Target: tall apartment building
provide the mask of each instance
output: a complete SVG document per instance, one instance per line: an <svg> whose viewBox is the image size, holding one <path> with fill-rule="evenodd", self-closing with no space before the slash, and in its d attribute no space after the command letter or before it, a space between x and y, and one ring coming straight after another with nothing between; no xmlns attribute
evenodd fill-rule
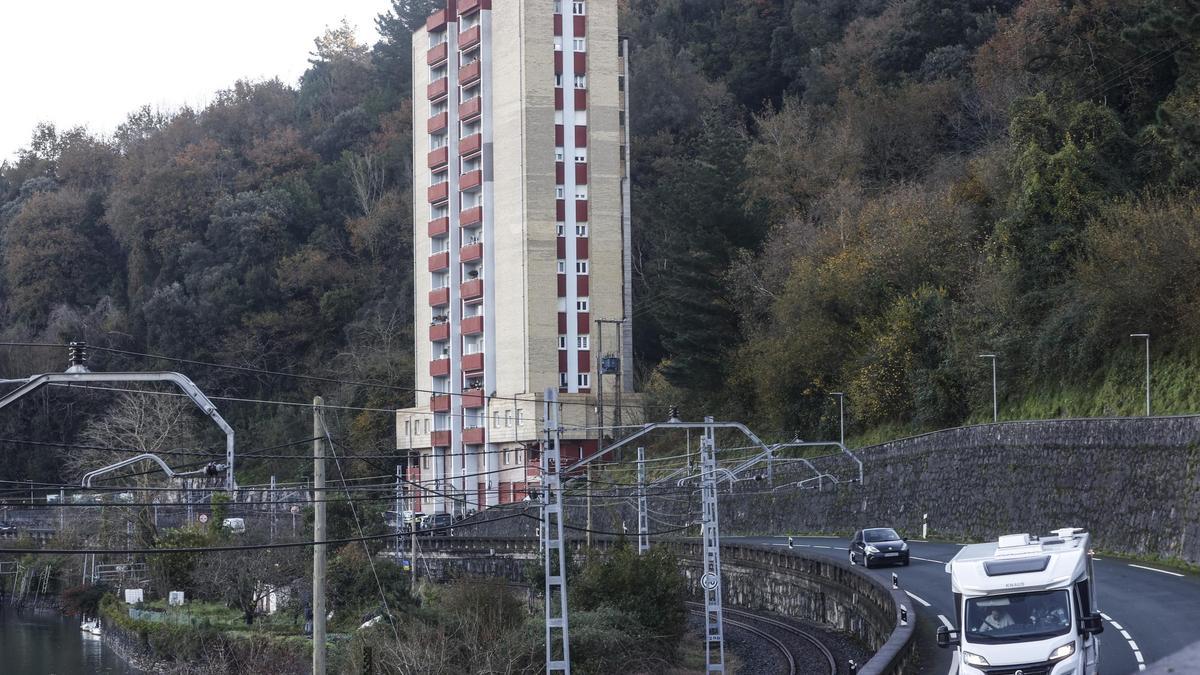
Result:
<svg viewBox="0 0 1200 675"><path fill-rule="evenodd" d="M543 390L557 387L561 404L564 462L597 451L597 415L602 412L605 424L640 422L632 417L632 352L631 317L629 189L625 99L626 51L618 37L616 0L448 0L413 37L415 358L417 393L416 407L397 411L397 448L419 453L407 476L424 487L414 508L426 512L462 512L522 499L539 481ZM603 411L596 404L603 385Z"/></svg>

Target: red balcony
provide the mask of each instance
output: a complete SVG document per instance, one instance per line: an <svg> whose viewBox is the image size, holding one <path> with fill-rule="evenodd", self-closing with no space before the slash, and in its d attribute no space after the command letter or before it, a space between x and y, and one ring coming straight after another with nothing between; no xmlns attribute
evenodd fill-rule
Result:
<svg viewBox="0 0 1200 675"><path fill-rule="evenodd" d="M462 16L481 9L491 9L491 0L459 0L458 5L458 13Z"/></svg>
<svg viewBox="0 0 1200 675"><path fill-rule="evenodd" d="M429 187L427 191L428 201L435 204L446 201L449 196L449 182L442 182Z"/></svg>
<svg viewBox="0 0 1200 675"><path fill-rule="evenodd" d="M483 247L481 242L477 242L462 247L460 253L460 261L464 263L472 262L482 259Z"/></svg>
<svg viewBox="0 0 1200 675"><path fill-rule="evenodd" d="M484 396L482 388L472 388L464 391L461 399L463 408L470 409L476 409L484 407Z"/></svg>
<svg viewBox="0 0 1200 675"><path fill-rule="evenodd" d="M587 126L580 125L576 125L575 130L575 146L581 148L587 147L588 141Z"/></svg>
<svg viewBox="0 0 1200 675"><path fill-rule="evenodd" d="M440 358L431 361L429 369L431 377L439 377L448 376L450 372L450 358Z"/></svg>
<svg viewBox="0 0 1200 675"><path fill-rule="evenodd" d="M558 323L557 330L558 334L566 334L567 330L567 321L565 312L558 312Z"/></svg>
<svg viewBox="0 0 1200 675"><path fill-rule="evenodd" d="M589 259L589 241L587 237L576 237L576 259Z"/></svg>
<svg viewBox="0 0 1200 675"><path fill-rule="evenodd" d="M577 370L581 372L587 372L591 370L591 362L590 351L586 350L580 350L577 354Z"/></svg>
<svg viewBox="0 0 1200 675"><path fill-rule="evenodd" d="M450 445L451 441L451 432L448 430L443 430L439 431L433 431L431 434L431 445L438 447L445 447Z"/></svg>
<svg viewBox="0 0 1200 675"><path fill-rule="evenodd" d="M557 274L557 297L562 298L566 297L566 274Z"/></svg>
<svg viewBox="0 0 1200 675"><path fill-rule="evenodd" d="M434 289L429 292L429 303L431 307L439 307L449 305L449 288L442 288Z"/></svg>
<svg viewBox="0 0 1200 675"><path fill-rule="evenodd" d="M447 250L429 255L428 263L430 272L434 272L446 269L449 267L449 254Z"/></svg>
<svg viewBox="0 0 1200 675"><path fill-rule="evenodd" d="M587 109L587 93L586 89L574 89L574 109L578 111Z"/></svg>
<svg viewBox="0 0 1200 675"><path fill-rule="evenodd" d="M431 397L430 406L431 411L436 413L447 412L450 410L451 404L451 397L445 393L441 395L435 395Z"/></svg>
<svg viewBox="0 0 1200 675"><path fill-rule="evenodd" d="M428 237L435 237L446 236L449 231L449 218L447 217L432 219L428 224Z"/></svg>
<svg viewBox="0 0 1200 675"><path fill-rule="evenodd" d="M576 200L576 212L575 216L576 222L586 222L589 220L588 205L588 200Z"/></svg>
<svg viewBox="0 0 1200 675"><path fill-rule="evenodd" d="M559 185L564 184L565 180L565 173L564 162L556 162L555 169L555 182Z"/></svg>
<svg viewBox="0 0 1200 675"><path fill-rule="evenodd" d="M469 121L479 116L481 112L482 100L482 96L475 96L475 97L461 103L459 109L459 116L461 121Z"/></svg>
<svg viewBox="0 0 1200 675"><path fill-rule="evenodd" d="M432 342L443 342L449 340L450 330L450 324L444 322L440 323L431 324L429 331L429 340Z"/></svg>
<svg viewBox="0 0 1200 675"><path fill-rule="evenodd" d="M483 282L480 278L461 283L460 292L463 301L468 302L481 300L483 295Z"/></svg>
<svg viewBox="0 0 1200 675"><path fill-rule="evenodd" d="M573 52L574 70L575 74L586 74L587 66L587 56L586 52Z"/></svg>
<svg viewBox="0 0 1200 675"><path fill-rule="evenodd" d="M460 214L460 226L465 228L477 226L482 222L483 214L483 210L481 206L477 206L463 210Z"/></svg>
<svg viewBox="0 0 1200 675"><path fill-rule="evenodd" d="M448 147L444 146L430 151L427 156L428 167L432 169L442 167L448 163Z"/></svg>
<svg viewBox="0 0 1200 675"><path fill-rule="evenodd" d="M563 72L563 52L560 50L556 50L554 54L554 71L556 75L561 75Z"/></svg>
<svg viewBox="0 0 1200 675"><path fill-rule="evenodd" d="M469 445L482 445L485 441L485 427L475 427L473 428L464 428L462 435L463 443Z"/></svg>
<svg viewBox="0 0 1200 675"><path fill-rule="evenodd" d="M556 240L556 257L559 259L565 259L566 241L565 237L559 236Z"/></svg>
<svg viewBox="0 0 1200 675"><path fill-rule="evenodd" d="M560 14L556 14L553 16L553 20L554 36L562 36L563 32L563 16Z"/></svg>
<svg viewBox="0 0 1200 675"><path fill-rule="evenodd" d="M588 163L577 163L574 165L575 175L575 181L577 185L584 185L588 184Z"/></svg>
<svg viewBox="0 0 1200 675"><path fill-rule="evenodd" d="M460 156L466 157L479 152L482 146L482 136L479 132L461 139L459 145Z"/></svg>
<svg viewBox="0 0 1200 675"><path fill-rule="evenodd" d="M482 371L484 368L484 355L481 351L471 354L467 354L462 357L462 369L464 373L473 373Z"/></svg>
<svg viewBox="0 0 1200 675"><path fill-rule="evenodd" d="M483 316L475 316L471 317L464 317L461 322L461 331L463 335L473 335L483 333L484 327L484 320Z"/></svg>
<svg viewBox="0 0 1200 675"><path fill-rule="evenodd" d="M590 295L589 291L590 289L589 276L587 275L581 274L576 276L576 295L580 297L585 297Z"/></svg>
<svg viewBox="0 0 1200 675"><path fill-rule="evenodd" d="M590 314L587 312L581 312L577 314L577 333L581 334L585 334L589 333L590 327Z"/></svg>
<svg viewBox="0 0 1200 675"><path fill-rule="evenodd" d="M477 60L461 67L459 73L459 85L466 85L478 80L481 75L481 61Z"/></svg>
<svg viewBox="0 0 1200 675"><path fill-rule="evenodd" d="M426 30L429 32L435 32L444 28L447 22L448 14L447 9L442 9L429 16L426 23Z"/></svg>
<svg viewBox="0 0 1200 675"><path fill-rule="evenodd" d="M475 26L459 34L458 43L459 49L464 51L472 48L479 44L481 36L481 31L480 26Z"/></svg>
<svg viewBox="0 0 1200 675"><path fill-rule="evenodd" d="M562 199L557 199L556 202L556 219L559 221L565 221L565 201Z"/></svg>
<svg viewBox="0 0 1200 675"><path fill-rule="evenodd" d="M568 372L568 351L564 349L560 349L558 352L558 372L563 373Z"/></svg>
<svg viewBox="0 0 1200 675"><path fill-rule="evenodd" d="M586 16L573 16L574 28L574 37L582 37L586 36Z"/></svg>
<svg viewBox="0 0 1200 675"><path fill-rule="evenodd" d="M430 48L427 53L427 64L431 66L437 64L446 60L448 55L448 43L443 42Z"/></svg>
<svg viewBox="0 0 1200 675"><path fill-rule="evenodd" d="M466 191L473 190L480 187L482 183L482 170L474 170L463 174L460 178L459 186L462 191Z"/></svg>
<svg viewBox="0 0 1200 675"><path fill-rule="evenodd" d="M445 130L448 125L448 112L441 112L429 118L427 124L427 131L432 134Z"/></svg>
<svg viewBox="0 0 1200 675"><path fill-rule="evenodd" d="M427 87L427 98L431 101L436 101L446 97L448 92L448 78L442 77L430 83Z"/></svg>
<svg viewBox="0 0 1200 675"><path fill-rule="evenodd" d="M555 145L560 147L564 145L564 126L561 124L555 124Z"/></svg>

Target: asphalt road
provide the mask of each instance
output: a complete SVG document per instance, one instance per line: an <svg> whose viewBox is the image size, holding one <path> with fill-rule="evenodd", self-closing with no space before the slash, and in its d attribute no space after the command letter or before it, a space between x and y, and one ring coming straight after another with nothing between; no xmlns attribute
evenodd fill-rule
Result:
<svg viewBox="0 0 1200 675"><path fill-rule="evenodd" d="M1200 576L1162 569L1156 566L1100 555L1095 560L1098 600L1105 622L1105 631L1101 634L1100 671L1103 675L1125 675L1136 672L1200 639ZM934 632L943 619L953 622L954 613L950 581L944 567L962 545L909 540L911 563L909 567L877 567L868 571L890 585L892 572L899 574L900 585L909 595L918 617L918 636L924 673L941 674L951 673L953 650L938 649ZM846 560L848 539L833 537L797 537L793 538L797 550ZM781 546L788 546L785 537L726 537L724 540Z"/></svg>

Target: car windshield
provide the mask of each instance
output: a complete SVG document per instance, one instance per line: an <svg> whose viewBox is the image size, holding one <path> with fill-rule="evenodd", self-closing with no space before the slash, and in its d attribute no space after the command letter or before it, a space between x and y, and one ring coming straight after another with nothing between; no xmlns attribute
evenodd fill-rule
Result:
<svg viewBox="0 0 1200 675"><path fill-rule="evenodd" d="M869 543L874 542L896 541L900 540L900 536L891 528L879 528L875 529L869 529L864 531L864 540Z"/></svg>
<svg viewBox="0 0 1200 675"><path fill-rule="evenodd" d="M1070 603L1067 590L1041 592L974 598L968 599L966 603L966 639L972 642L1013 642L1043 639L1070 632Z"/></svg>

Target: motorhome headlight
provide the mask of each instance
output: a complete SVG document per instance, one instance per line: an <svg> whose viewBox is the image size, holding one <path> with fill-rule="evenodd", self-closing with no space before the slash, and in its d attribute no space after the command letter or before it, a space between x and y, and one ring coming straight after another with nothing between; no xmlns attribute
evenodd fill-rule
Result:
<svg viewBox="0 0 1200 675"><path fill-rule="evenodd" d="M1075 651L1075 644L1073 641L1062 645L1053 650L1049 656L1049 661L1056 661L1064 659L1072 655Z"/></svg>
<svg viewBox="0 0 1200 675"><path fill-rule="evenodd" d="M976 666L983 666L985 667L990 665L988 661L984 657L967 651L962 651L963 660L967 665Z"/></svg>
<svg viewBox="0 0 1200 675"><path fill-rule="evenodd" d="M875 553L879 553L879 549L873 545L868 544L865 548L866 552L874 554Z"/></svg>

